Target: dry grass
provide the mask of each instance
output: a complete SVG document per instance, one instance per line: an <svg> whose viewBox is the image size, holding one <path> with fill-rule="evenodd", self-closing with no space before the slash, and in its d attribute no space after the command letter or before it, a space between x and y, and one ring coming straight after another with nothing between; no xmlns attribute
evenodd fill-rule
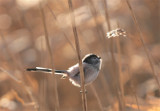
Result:
<svg viewBox="0 0 160 111"><path fill-rule="evenodd" d="M151 0L126 0L122 1L118 0L113 1L105 0L55 0L41 1L41 6L36 0L29 3L27 0L19 0L13 1L8 0L4 1L0 1L0 52L1 50L0 59L0 111L63 111L90 111L160 111L160 87L159 82L160 74L159 65L160 67L159 36L159 16L158 14L159 4L158 0L149 1ZM88 53L94 53L101 56L103 60L102 68L98 77L90 86L84 87L84 81L83 70L81 58ZM54 69L65 69L77 63L78 61L80 65L82 87L81 88L74 87L67 79L65 80L60 79L61 77L54 75ZM53 69L53 75L38 73L34 73L26 72L25 69L29 67L37 67L35 66L49 67ZM117 28L117 20L119 25ZM85 92L87 89L87 95Z"/></svg>
<svg viewBox="0 0 160 111"><path fill-rule="evenodd" d="M158 78L158 77L154 68L153 61L152 63L151 57L148 51L148 49L147 49L143 39L144 37L144 36L141 30L140 25L139 25L133 10L128 0L126 0L128 6L131 13L133 19L136 27L140 35L139 37L144 48L144 50L146 54L151 67L153 74L158 85L160 91L160 84Z"/></svg>
<svg viewBox="0 0 160 111"><path fill-rule="evenodd" d="M72 4L72 0L68 0L68 3L70 11L71 18L72 26L73 31L75 40L76 50L79 63L80 77L81 82L81 86L82 100L83 111L87 111L87 105L86 92L84 91L86 91L85 87L84 83L85 85L84 77L84 73L82 61L80 48L78 34L77 35L77 30L75 22L74 10Z"/></svg>
<svg viewBox="0 0 160 111"><path fill-rule="evenodd" d="M41 10L43 24L45 35L46 43L50 58L51 67L52 71L52 74L55 75L54 73L54 69L53 56L50 44L49 43L49 39L47 29L46 20L45 22L46 18L45 20L45 15L44 11L42 7L42 4L41 3L39 4L40 8L40 12ZM54 86L55 99L56 97L55 102L55 111L59 111L59 100L57 86L57 80L56 76L52 77L51 76L51 80L52 82L53 80L53 85L51 81L51 85L53 88ZM47 109L42 109L45 110Z"/></svg>

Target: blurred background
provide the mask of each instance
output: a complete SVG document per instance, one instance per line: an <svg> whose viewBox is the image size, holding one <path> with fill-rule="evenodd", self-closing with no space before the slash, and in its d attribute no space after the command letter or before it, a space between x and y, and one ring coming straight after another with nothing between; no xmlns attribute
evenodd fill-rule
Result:
<svg viewBox="0 0 160 111"><path fill-rule="evenodd" d="M89 53L94 53L102 57L103 61L102 68L98 77L92 84L86 87L87 91L87 97L88 111L160 111L160 91L156 79L158 80L160 76L160 32L159 34L160 28L160 0L129 0L134 12L141 30L146 47L149 53L154 71L154 74L140 38L140 34L137 29L127 4L125 0L72 0L73 4L75 19L79 38L82 58ZM0 0L0 81L0 111L56 111L56 106L55 77L57 81L57 89L59 101L59 111L82 111L82 104L80 90L81 89L74 86L66 79L60 79L61 77L42 73L28 72L25 71L26 68L37 66L51 68L51 60L47 46L45 36L45 28L47 31L51 49L53 56L54 69L66 69L78 62L75 46L74 36L72 31L70 13L67 0ZM112 38L107 38L105 33L118 28L126 30L126 37L120 36ZM43 27L43 17L45 17L45 21L47 28Z"/></svg>

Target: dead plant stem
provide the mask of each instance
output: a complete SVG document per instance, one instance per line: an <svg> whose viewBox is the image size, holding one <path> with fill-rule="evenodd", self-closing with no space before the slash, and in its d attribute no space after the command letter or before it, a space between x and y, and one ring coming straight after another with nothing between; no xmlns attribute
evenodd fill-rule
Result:
<svg viewBox="0 0 160 111"><path fill-rule="evenodd" d="M121 59L121 54L120 41L118 36L116 39L116 40L118 52L118 60L119 60L118 64L119 78L118 76L119 80L120 86L121 95L123 103L123 107L125 111L125 104L124 91L123 83L122 78L122 72Z"/></svg>
<svg viewBox="0 0 160 111"><path fill-rule="evenodd" d="M87 103L85 90L84 79L84 75L82 62L80 48L78 36L75 22L75 18L72 4L72 0L68 0L68 2L70 13L72 25L72 27L74 35L76 48L78 58L80 71L81 86L82 96L82 101L83 111L87 111Z"/></svg>
<svg viewBox="0 0 160 111"><path fill-rule="evenodd" d="M42 20L45 33L46 44L49 52L51 64L52 72L53 76L54 75L54 71L53 56L52 51L49 43L49 39L47 29L45 18L45 14L41 4L40 2L40 9L42 16ZM56 97L55 102L55 107L56 111L59 111L59 100L58 95L57 84L57 80L55 75L53 78L54 84L53 82L54 86L55 99Z"/></svg>
<svg viewBox="0 0 160 111"><path fill-rule="evenodd" d="M119 76L118 75L116 71L114 70L113 72L116 77L120 77L119 78L119 81L116 80L116 90L118 91L117 94L120 107L120 110L125 111L125 107L124 92L123 94L124 90L123 92L123 86L121 82L122 81L121 78L121 71L120 67L121 69L120 65L121 66L119 62ZM105 18L107 23L108 29L108 31L111 31L111 27L109 15L107 5L107 1L105 0L103 0L104 4L105 12ZM112 61L112 65L115 69L116 67L116 63L114 55L114 40L112 37L110 41L111 41L111 51ZM118 61L120 62L122 61Z"/></svg>
<svg viewBox="0 0 160 111"><path fill-rule="evenodd" d="M67 36L63 30L62 32L65 38L73 50L75 53L76 51L76 50L73 45L72 43ZM50 7L47 5L47 6L51 13L53 17L56 21L58 24L59 22L56 16Z"/></svg>
<svg viewBox="0 0 160 111"><path fill-rule="evenodd" d="M102 111L104 111L101 100L100 99L94 85L92 83L90 86L97 100L99 106L101 110Z"/></svg>
<svg viewBox="0 0 160 111"><path fill-rule="evenodd" d="M154 68L154 65L151 59L151 57L147 49L143 39L144 37L144 36L141 30L140 25L139 25L134 12L128 0L126 0L126 2L128 6L132 17L135 24L136 28L138 31L140 35L139 37L142 44L144 48L144 50L146 54L151 67L154 77L158 85L160 91L160 85L156 72Z"/></svg>

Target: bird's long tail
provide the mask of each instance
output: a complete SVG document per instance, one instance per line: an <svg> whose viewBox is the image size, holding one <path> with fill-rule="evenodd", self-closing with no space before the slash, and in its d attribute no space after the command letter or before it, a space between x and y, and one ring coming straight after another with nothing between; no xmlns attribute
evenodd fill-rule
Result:
<svg viewBox="0 0 160 111"><path fill-rule="evenodd" d="M27 68L26 71L37 72L51 73L52 73L52 69L40 67L35 67L37 68ZM68 74L67 73L67 71L63 70L55 70L55 74L60 75Z"/></svg>

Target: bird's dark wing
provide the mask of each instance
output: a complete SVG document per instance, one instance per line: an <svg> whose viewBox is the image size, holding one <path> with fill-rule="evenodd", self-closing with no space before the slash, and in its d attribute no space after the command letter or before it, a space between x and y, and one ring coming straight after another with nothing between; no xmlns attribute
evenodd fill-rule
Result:
<svg viewBox="0 0 160 111"><path fill-rule="evenodd" d="M74 77L79 76L80 76L79 64L77 64L73 66L68 69L67 71L70 77L76 76ZM85 63L83 63L83 68L85 74L85 68L87 64Z"/></svg>

